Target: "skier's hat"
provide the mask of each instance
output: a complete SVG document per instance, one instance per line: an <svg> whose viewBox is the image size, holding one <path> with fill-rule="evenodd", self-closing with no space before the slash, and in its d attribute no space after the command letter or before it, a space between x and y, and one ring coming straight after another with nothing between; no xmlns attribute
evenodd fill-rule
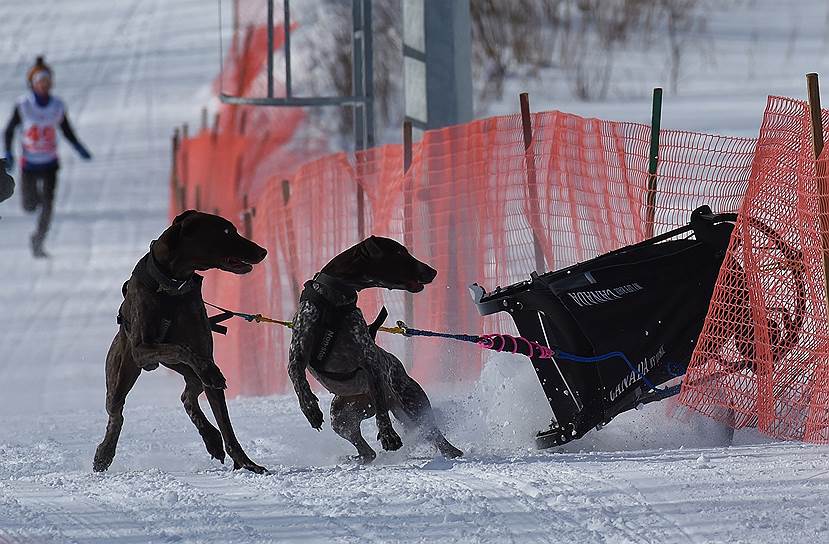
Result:
<svg viewBox="0 0 829 544"><path fill-rule="evenodd" d="M43 56L38 56L34 65L29 70L27 74L27 79L29 86L32 86L34 82L46 77L53 80L53 73L51 67L44 62Z"/></svg>

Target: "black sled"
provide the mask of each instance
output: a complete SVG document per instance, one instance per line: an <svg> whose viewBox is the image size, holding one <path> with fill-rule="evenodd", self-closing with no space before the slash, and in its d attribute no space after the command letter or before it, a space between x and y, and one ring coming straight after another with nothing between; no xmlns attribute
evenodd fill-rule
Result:
<svg viewBox="0 0 829 544"><path fill-rule="evenodd" d="M536 442L539 449L560 445L579 438L592 429L605 425L620 413L679 393L679 385L659 389L662 384L684 375L703 325L720 268L723 262L736 219L736 214L713 214L707 205L693 211L689 224L661 235L561 270L542 274L532 273L530 279L489 293L475 283L469 288L481 316L503 311L511 315L521 335L557 351L553 359L530 358L553 411L553 419L550 428L537 434Z"/></svg>

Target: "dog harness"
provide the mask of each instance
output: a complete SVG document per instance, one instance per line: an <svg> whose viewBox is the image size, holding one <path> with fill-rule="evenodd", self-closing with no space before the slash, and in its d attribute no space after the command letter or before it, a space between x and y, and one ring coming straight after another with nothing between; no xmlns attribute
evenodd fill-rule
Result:
<svg viewBox="0 0 829 544"><path fill-rule="evenodd" d="M321 316L314 330L309 332L312 338L311 349L305 354L306 364L321 374L334 379L345 380L352 378L357 370L345 374L329 372L321 369L322 364L326 359L335 343L346 317L357 308L357 290L336 278L323 273L318 273L313 279L306 282L300 298L300 303L307 301L316 307ZM374 339L379 328L389 314L384 306L369 327L370 336ZM314 287L315 282L341 295L342 301L338 302L333 301L326 297Z"/></svg>
<svg viewBox="0 0 829 544"><path fill-rule="evenodd" d="M161 303L161 316L159 335L154 339L154 343L162 343L166 341L172 321L173 316L178 309L178 305L183 301L182 297L195 289L200 289L203 279L199 274L193 273L187 280L180 280L170 277L161 270L151 251L154 241L150 246L150 250L137 264L130 279L122 285L122 295L126 296L127 285L133 278L140 282L158 295ZM209 318L211 331L226 334L227 328L217 323L227 319L233 315L220 314ZM119 311L116 321L119 325L124 324L126 331L130 330L130 324Z"/></svg>

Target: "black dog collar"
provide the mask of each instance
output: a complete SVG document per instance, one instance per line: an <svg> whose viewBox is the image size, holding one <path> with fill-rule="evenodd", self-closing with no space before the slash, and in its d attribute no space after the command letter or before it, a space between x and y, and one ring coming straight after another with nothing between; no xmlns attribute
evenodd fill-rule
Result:
<svg viewBox="0 0 829 544"><path fill-rule="evenodd" d="M330 303L336 306L351 306L356 304L357 296L357 290L343 281L337 278L321 272L314 276L313 281L325 287L327 291L334 291L330 295L334 295L337 301L323 295Z"/></svg>
<svg viewBox="0 0 829 544"><path fill-rule="evenodd" d="M160 327L155 342L161 342L165 341L177 307L182 300L173 300L166 297L177 297L188 293L201 285L202 277L194 273L186 280L178 280L163 273L152 254L152 242L149 251L136 265L129 280L122 287L122 294L126 297L127 285L134 278L151 290L166 296L161 298L161 312ZM130 323L119 311L116 321L119 325L123 324L128 332L130 328ZM224 333L219 329L224 327L217 325L218 321L211 321L211 330ZM144 368L150 371L156 367Z"/></svg>
<svg viewBox="0 0 829 544"><path fill-rule="evenodd" d="M200 283L201 277L197 274L192 274L187 280L180 280L173 278L162 272L152 253L152 247L155 241L150 244L150 250L138 264L134 272L139 279L149 287L156 290L157 292L172 296L176 296L183 295L189 292Z"/></svg>

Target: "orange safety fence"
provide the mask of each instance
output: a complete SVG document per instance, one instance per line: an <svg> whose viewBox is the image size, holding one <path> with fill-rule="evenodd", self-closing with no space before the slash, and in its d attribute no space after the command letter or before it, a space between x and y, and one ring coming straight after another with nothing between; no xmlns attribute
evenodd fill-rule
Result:
<svg viewBox="0 0 829 544"><path fill-rule="evenodd" d="M507 317L480 319L466 289L474 280L490 288L523 280L536 268L534 247L537 239L548 269L560 268L645 238L649 126L587 119L557 111L533 114L534 142L528 154L524 148L520 115L490 118L426 133L414 147L412 165L404 176L401 145L386 146L349 155L340 153L306 163L291 175L267 177L258 195L244 206L241 192L215 191L184 176L224 171L214 163L224 154L222 135L200 134L181 143L177 163L182 186L188 188L188 203L198 191L202 210L223 212L272 253L252 275L241 278L215 273L205 285L207 296L218 304L288 320L293 314L302 284L338 253L353 244L371 233L400 239L416 256L438 269L438 278L423 292L413 297L412 325L441 330L476 332L513 331ZM736 210L747 185L756 140L662 130L661 163L655 214L655 233L686 223L691 210L704 203L719 211ZM291 331L273 326L235 326L230 337L217 339L217 357L228 369L233 393L258 394L285 390L285 360ZM420 380L435 382L476 379L483 359L475 346L459 346L436 339L411 339L381 335L383 345L402 356L407 342L413 342L412 374ZM359 301L370 320L383 303L389 308L391 322L404 317L405 294L369 289ZM535 186L530 190L526 165L534 164ZM245 136L253 138L268 127L249 126ZM220 186L233 180L215 179ZM198 163L197 154L210 166Z"/></svg>
<svg viewBox="0 0 829 544"><path fill-rule="evenodd" d="M761 432L780 438L829 443L829 338L823 245L829 237L829 229L821 225L821 210L818 172L827 173L827 152L816 162L812 151L809 110L806 102L784 98L770 97L765 115L744 202L710 305L708 315L683 384L679 402L734 427L758 427ZM829 111L822 111L824 127L829 121Z"/></svg>
<svg viewBox="0 0 829 544"><path fill-rule="evenodd" d="M361 293L360 306L370 321L383 304L390 310L389 324L410 314L412 327L467 333L516 332L507 315L480 318L466 288L475 281L489 289L525 280L532 271L556 270L686 224L692 210L706 203L716 212L741 212L680 397L680 403L737 427L756 426L772 436L829 442L829 360L827 356L827 310L822 238L829 238L829 227L821 228L817 172L827 172L826 153L817 167L811 153L808 110L804 102L770 97L758 140L661 129L654 213L648 211L650 126L585 118L557 111L531 114L532 144L525 150L521 115L501 116L426 132L413 147L411 167L404 174L402 145L389 145L351 154L320 155L293 150L293 140L304 119L300 109L222 106L217 124L179 142L175 155L171 194L171 216L190 207L221 214L235 222L241 232L269 250L268 258L245 277L208 271L204 298L225 307L290 321L304 283L337 254L370 234L393 237L439 271L435 281L417 295L374 289ZM216 358L228 378L231 394L258 395L289 390L286 367L291 331L282 326L249 324L233 322L228 337L216 337ZM415 378L428 384L476 380L485 356L477 347L431 338L411 339L380 334L377 342L404 359ZM262 28L251 28L232 52L221 85L243 95L263 96L262 57ZM282 46L281 30L275 33L275 47Z"/></svg>

